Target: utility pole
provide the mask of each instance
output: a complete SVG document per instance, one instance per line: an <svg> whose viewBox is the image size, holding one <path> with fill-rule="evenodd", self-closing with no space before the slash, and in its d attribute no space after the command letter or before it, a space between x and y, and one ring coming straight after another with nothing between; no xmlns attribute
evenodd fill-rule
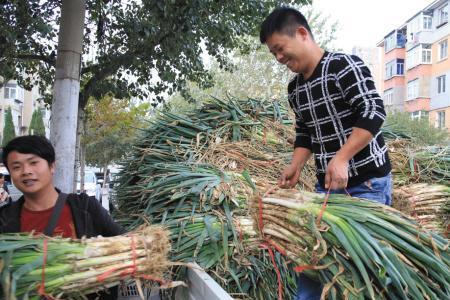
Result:
<svg viewBox="0 0 450 300"><path fill-rule="evenodd" d="M56 172L54 178L54 184L62 191L68 193L73 192L74 170L76 139L78 106L79 100L81 59L83 42L83 35L85 12L85 0L62 0L61 21L59 34L58 49L56 64L56 70L53 97L51 122L50 139L56 151Z"/></svg>

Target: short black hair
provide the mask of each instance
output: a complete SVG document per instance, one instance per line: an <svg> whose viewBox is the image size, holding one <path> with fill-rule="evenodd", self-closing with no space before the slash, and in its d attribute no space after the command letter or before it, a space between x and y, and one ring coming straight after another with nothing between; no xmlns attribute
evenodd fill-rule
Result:
<svg viewBox="0 0 450 300"><path fill-rule="evenodd" d="M297 27L302 26L306 28L313 38L313 36L310 27L306 19L303 14L299 11L293 8L284 6L277 8L270 13L263 22L261 26L260 35L260 40L262 44L265 44L267 40L272 34L277 33L284 33L290 36L293 36Z"/></svg>
<svg viewBox="0 0 450 300"><path fill-rule="evenodd" d="M0 179L4 177L4 174L2 173L0 173Z"/></svg>
<svg viewBox="0 0 450 300"><path fill-rule="evenodd" d="M55 162L55 152L54 148L51 143L48 139L42 136L34 135L30 135L26 136L21 136L13 139L5 146L3 150L2 157L3 163L9 171L7 163L8 156L12 151L16 151L23 154L33 154L38 156L44 159L48 162L49 166Z"/></svg>

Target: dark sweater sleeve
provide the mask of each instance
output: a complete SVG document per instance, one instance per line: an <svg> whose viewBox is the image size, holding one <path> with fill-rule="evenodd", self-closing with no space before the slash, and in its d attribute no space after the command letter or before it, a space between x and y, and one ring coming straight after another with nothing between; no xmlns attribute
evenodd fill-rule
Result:
<svg viewBox="0 0 450 300"><path fill-rule="evenodd" d="M344 96L345 101L351 106L352 111L356 112L358 117L354 126L360 128L367 130L374 136L378 133L385 119L386 115L383 102L377 91L372 77L368 68L361 59L356 56L345 55L336 61L337 78L337 82Z"/></svg>
<svg viewBox="0 0 450 300"><path fill-rule="evenodd" d="M294 146L294 148L303 147L301 148L306 148L310 150L312 150L311 142L311 138L308 132L307 128L301 120L296 116L295 128L296 136Z"/></svg>
<svg viewBox="0 0 450 300"><path fill-rule="evenodd" d="M311 138L307 128L301 115L297 112L296 105L294 97L295 82L293 79L288 86L288 95L292 95L289 98L289 104L295 115L295 129L296 135L294 144L294 148L302 147L307 149L312 150L311 142Z"/></svg>

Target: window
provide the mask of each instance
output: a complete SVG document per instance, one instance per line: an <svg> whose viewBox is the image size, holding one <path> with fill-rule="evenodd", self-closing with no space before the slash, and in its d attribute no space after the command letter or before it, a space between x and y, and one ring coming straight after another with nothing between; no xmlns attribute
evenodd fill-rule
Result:
<svg viewBox="0 0 450 300"><path fill-rule="evenodd" d="M445 111L438 111L437 113L436 126L437 128L441 128L441 129L445 128Z"/></svg>
<svg viewBox="0 0 450 300"><path fill-rule="evenodd" d="M439 59L441 60L447 58L448 54L448 42L449 41L445 40L439 43Z"/></svg>
<svg viewBox="0 0 450 300"><path fill-rule="evenodd" d="M445 93L446 89L446 75L443 75L438 77L437 76L438 93L439 94Z"/></svg>
<svg viewBox="0 0 450 300"><path fill-rule="evenodd" d="M411 119L416 120L418 120L422 118L428 118L428 112L424 111L416 111L411 113Z"/></svg>
<svg viewBox="0 0 450 300"><path fill-rule="evenodd" d="M385 41L385 52L389 52L391 50L395 47L395 36L396 35L392 34L386 38Z"/></svg>
<svg viewBox="0 0 450 300"><path fill-rule="evenodd" d="M445 5L438 9L438 25L441 25L448 22L448 6L446 3Z"/></svg>
<svg viewBox="0 0 450 300"><path fill-rule="evenodd" d="M384 93L383 100L384 98L384 105L387 106L392 106L393 104L393 89L388 89L390 90L386 90Z"/></svg>
<svg viewBox="0 0 450 300"><path fill-rule="evenodd" d="M404 60L402 59L394 59L386 64L385 67L385 79L389 79L397 75L403 75L404 73Z"/></svg>
<svg viewBox="0 0 450 300"><path fill-rule="evenodd" d="M419 97L419 81L418 79L414 79L416 80L409 81L407 85L407 100L411 100Z"/></svg>
<svg viewBox="0 0 450 300"><path fill-rule="evenodd" d="M397 61L396 65L397 69L396 75L403 75L404 73L404 61L403 59L401 60L397 60Z"/></svg>
<svg viewBox="0 0 450 300"><path fill-rule="evenodd" d="M425 64L430 63L431 63L431 44L427 44L429 45L422 45L422 59L421 63Z"/></svg>
<svg viewBox="0 0 450 300"><path fill-rule="evenodd" d="M4 90L4 98L7 99L16 99L17 97L17 85L15 84L6 84Z"/></svg>
<svg viewBox="0 0 450 300"><path fill-rule="evenodd" d="M426 30L431 30L432 28L432 17L430 16L424 15L423 18L423 29Z"/></svg>
<svg viewBox="0 0 450 300"><path fill-rule="evenodd" d="M421 115L421 111L414 111L416 112L412 112L411 115L411 119L415 120L420 119Z"/></svg>
<svg viewBox="0 0 450 300"><path fill-rule="evenodd" d="M395 31L387 37L386 36L384 47L385 47L385 51L386 53L390 51L395 48L402 48L405 46L406 42L406 37L404 33L402 32Z"/></svg>
<svg viewBox="0 0 450 300"><path fill-rule="evenodd" d="M422 44L408 51L406 55L406 68L409 69L421 64L429 64L432 62L431 51L431 44Z"/></svg>

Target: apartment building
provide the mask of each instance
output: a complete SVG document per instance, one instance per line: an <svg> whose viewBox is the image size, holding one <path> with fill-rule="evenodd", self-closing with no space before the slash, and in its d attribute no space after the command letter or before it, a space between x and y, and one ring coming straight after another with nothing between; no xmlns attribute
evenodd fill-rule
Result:
<svg viewBox="0 0 450 300"><path fill-rule="evenodd" d="M50 131L49 126L50 112L43 104L38 101L40 96L36 87L32 91L28 91L19 86L16 81L10 81L0 88L0 135L2 135L5 122L5 118L6 110L10 107L12 112L12 116L15 129L16 136L28 134L28 131L34 110L40 109L41 111L46 129L46 136L49 137Z"/></svg>
<svg viewBox="0 0 450 300"><path fill-rule="evenodd" d="M392 30L376 45L382 48L382 63L384 67L384 79L381 84L382 95L386 108L391 111L405 111L411 114L411 118L429 118L431 123L440 128L445 128L450 131L450 87L448 83L450 76L450 62L448 58L448 41L450 34L450 28L448 21L449 0L436 0L418 12L399 27Z"/></svg>
<svg viewBox="0 0 450 300"><path fill-rule="evenodd" d="M381 88L382 86L383 74L381 66L382 65L380 61L381 60L380 49L377 47L364 47L356 46L352 48L351 53L361 58L368 67L374 80L378 92L381 96L383 91Z"/></svg>

